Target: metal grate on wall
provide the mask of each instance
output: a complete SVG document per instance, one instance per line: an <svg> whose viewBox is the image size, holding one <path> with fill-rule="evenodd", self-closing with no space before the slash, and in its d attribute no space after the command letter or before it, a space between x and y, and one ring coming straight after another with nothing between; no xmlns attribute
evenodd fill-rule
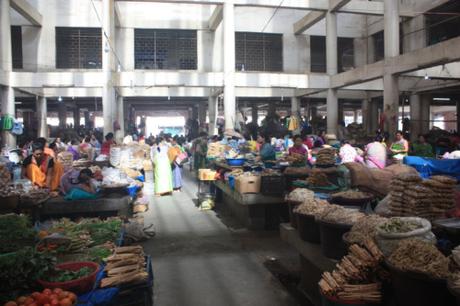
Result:
<svg viewBox="0 0 460 306"><path fill-rule="evenodd" d="M282 34L261 33L243 32L235 32L235 57L236 69L240 71L283 71L283 57Z"/></svg>
<svg viewBox="0 0 460 306"><path fill-rule="evenodd" d="M12 63L13 69L22 69L23 67L23 62L22 41L22 30L21 26L11 26L11 32L12 54Z"/></svg>
<svg viewBox="0 0 460 306"><path fill-rule="evenodd" d="M149 29L135 29L135 69L154 69L177 70L197 70L197 32L193 30Z"/></svg>
<svg viewBox="0 0 460 306"><path fill-rule="evenodd" d="M64 27L56 27L56 68L67 69L98 69L102 68L102 33L101 28L86 28Z"/></svg>

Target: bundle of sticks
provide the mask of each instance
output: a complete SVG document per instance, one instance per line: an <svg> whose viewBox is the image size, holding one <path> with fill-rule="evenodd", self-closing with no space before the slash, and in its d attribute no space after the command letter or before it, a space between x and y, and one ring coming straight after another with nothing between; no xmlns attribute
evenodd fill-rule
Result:
<svg viewBox="0 0 460 306"><path fill-rule="evenodd" d="M120 285L120 284L135 283L147 280L148 274L145 267L146 265L142 246L129 246L125 247L118 247L114 249L114 254L106 259L107 263L105 267L105 272L107 273L107 277L101 280L101 288Z"/></svg>
<svg viewBox="0 0 460 306"><path fill-rule="evenodd" d="M375 281L377 274L378 267L383 260L383 255L371 238L364 241L363 247L356 244L351 245L349 249L349 254L343 257L341 261L336 265L336 269L332 273L324 272L320 281L319 286L324 295L335 296L342 300L358 300L371 303L379 303L381 300L380 284Z"/></svg>

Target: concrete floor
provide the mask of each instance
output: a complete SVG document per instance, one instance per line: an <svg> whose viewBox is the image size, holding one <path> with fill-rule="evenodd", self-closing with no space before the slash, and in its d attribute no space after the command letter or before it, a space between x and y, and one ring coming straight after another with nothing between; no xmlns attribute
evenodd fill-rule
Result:
<svg viewBox="0 0 460 306"><path fill-rule="evenodd" d="M298 305L281 284L263 265L264 261L272 257L281 259L294 269L297 264L298 254L286 244L280 240L278 232L251 232L238 227L230 218L221 218L213 211L199 211L192 200L196 198L197 185L191 178L185 177L183 192L159 198L151 197L149 210L144 214L145 224L154 223L157 235L144 244L145 251L152 256L155 279L154 292L154 304L160 306L226 306L263 305L267 306L290 305ZM145 184L144 193L153 193L152 184Z"/></svg>

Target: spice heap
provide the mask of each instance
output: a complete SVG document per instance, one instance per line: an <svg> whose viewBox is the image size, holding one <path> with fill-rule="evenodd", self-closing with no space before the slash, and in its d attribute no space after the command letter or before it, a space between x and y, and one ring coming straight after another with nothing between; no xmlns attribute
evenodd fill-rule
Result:
<svg viewBox="0 0 460 306"><path fill-rule="evenodd" d="M337 192L339 193L335 193L331 196L334 198L341 198L353 200L367 199L372 197L372 195L371 194L360 191L352 190L346 190L348 191Z"/></svg>
<svg viewBox="0 0 460 306"><path fill-rule="evenodd" d="M375 214L371 215L368 215L364 217L359 219L353 226L351 230L346 234L346 238L348 243L354 243L362 245L366 240L370 239L374 240L377 234L377 227L385 223L388 219L384 217L381 217Z"/></svg>
<svg viewBox="0 0 460 306"><path fill-rule="evenodd" d="M322 213L318 214L318 218L323 221L334 223L342 224L351 225L355 224L358 220L366 215L356 210L347 208L337 205L329 205L324 208Z"/></svg>
<svg viewBox="0 0 460 306"><path fill-rule="evenodd" d="M433 278L445 279L448 275L449 260L433 245L429 243L416 239L408 239L400 242L396 249L389 258L390 264L403 271L409 271L421 273Z"/></svg>
<svg viewBox="0 0 460 306"><path fill-rule="evenodd" d="M434 176L430 179L423 181L416 175L412 174L403 174L395 177L391 183L391 191L390 195L391 199L390 208L393 215L400 216L417 216L431 220L443 217L446 211L454 208L454 191L456 180L446 176Z"/></svg>
<svg viewBox="0 0 460 306"><path fill-rule="evenodd" d="M414 220L410 220L410 218L392 218L380 225L379 227L383 232L395 234L396 233L407 233L419 229L423 227L422 223Z"/></svg>
<svg viewBox="0 0 460 306"><path fill-rule="evenodd" d="M318 151L316 159L316 165L323 166L330 166L335 164L336 160L336 150L333 148L323 148Z"/></svg>
<svg viewBox="0 0 460 306"><path fill-rule="evenodd" d="M296 207L293 211L296 213L306 215L313 215L315 216L322 213L326 207L330 206L329 202L328 202L324 200L314 198L305 201L301 204Z"/></svg>
<svg viewBox="0 0 460 306"><path fill-rule="evenodd" d="M431 198L429 199L431 203L431 219L435 219L441 217L443 217L446 211L451 209L455 206L454 193L454 189L457 182L456 179L446 176L436 175L438 176L432 176L431 179L424 181L423 185L430 189L431 189Z"/></svg>
<svg viewBox="0 0 460 306"><path fill-rule="evenodd" d="M107 274L107 277L101 280L101 288L123 284L145 281L148 277L148 273L146 271L146 266L144 254L142 246L130 246L128 247L121 247L115 248L113 255L107 258L107 264L104 269Z"/></svg>
<svg viewBox="0 0 460 306"><path fill-rule="evenodd" d="M288 200L292 201L301 202L312 200L314 197L314 192L308 189L304 188L298 188L289 193L288 198Z"/></svg>
<svg viewBox="0 0 460 306"><path fill-rule="evenodd" d="M384 271L380 268L380 264L383 260L383 255L372 240L368 239L363 242L363 248L354 243L349 249L349 254L344 257L336 266L336 268L332 273L328 272L324 272L320 281L319 286L322 293L328 296L334 296L338 298L342 301L362 301L368 303L380 303L382 297L379 279L385 278Z"/></svg>
<svg viewBox="0 0 460 306"><path fill-rule="evenodd" d="M318 187L326 187L331 185L331 184L328 179L326 174L321 171L317 169L313 169L311 172L310 176L308 177L306 181L309 186Z"/></svg>

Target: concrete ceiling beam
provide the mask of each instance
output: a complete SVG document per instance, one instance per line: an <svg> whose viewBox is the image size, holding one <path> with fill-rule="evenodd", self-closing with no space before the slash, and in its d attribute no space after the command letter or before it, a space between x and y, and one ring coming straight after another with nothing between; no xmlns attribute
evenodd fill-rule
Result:
<svg viewBox="0 0 460 306"><path fill-rule="evenodd" d="M214 31L216 30L222 21L223 19L223 6L221 5L217 5L212 14L209 20L208 25L209 30Z"/></svg>
<svg viewBox="0 0 460 306"><path fill-rule="evenodd" d="M331 88L339 88L372 80L382 77L384 73L397 74L401 74L455 62L460 60L460 36L428 47L410 52L381 61L356 68L352 70L331 76Z"/></svg>
<svg viewBox="0 0 460 306"><path fill-rule="evenodd" d="M42 16L38 11L37 9L32 6L25 0L10 0L10 3L11 7L27 20L33 25L38 26L42 26Z"/></svg>
<svg viewBox="0 0 460 306"><path fill-rule="evenodd" d="M329 0L329 10L333 12L334 12L340 9L351 1L352 0Z"/></svg>
<svg viewBox="0 0 460 306"><path fill-rule="evenodd" d="M302 33L314 25L325 17L326 13L327 12L321 11L314 11L309 13L293 25L294 32L297 36L298 35Z"/></svg>

